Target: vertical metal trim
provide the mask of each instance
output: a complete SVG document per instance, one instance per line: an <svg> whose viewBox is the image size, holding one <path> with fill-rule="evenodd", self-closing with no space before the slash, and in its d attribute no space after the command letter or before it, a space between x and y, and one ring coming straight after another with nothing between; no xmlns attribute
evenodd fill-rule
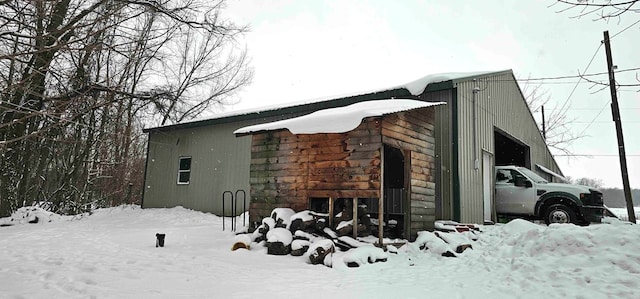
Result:
<svg viewBox="0 0 640 299"><path fill-rule="evenodd" d="M452 123L451 132L452 138L451 142L452 150L452 155L451 160L452 164L451 168L452 176L453 210L453 217L455 221L460 221L461 217L460 196L459 160L459 143L458 138L459 134L458 129L459 126L458 121L458 90L457 87L452 89L451 114Z"/></svg>
<svg viewBox="0 0 640 299"><path fill-rule="evenodd" d="M478 87L473 87L472 92L472 127L473 149L473 155L474 162L473 160L474 165L473 166L475 170L479 170L478 149L477 124L477 99L477 95L480 90ZM474 84L476 81L474 78Z"/></svg>
<svg viewBox="0 0 640 299"><path fill-rule="evenodd" d="M141 207L142 208L144 208L144 201L146 190L146 186L148 170L149 154L149 150L151 142L150 143L151 135L151 131L147 136L147 144L145 160L145 167L142 190Z"/></svg>

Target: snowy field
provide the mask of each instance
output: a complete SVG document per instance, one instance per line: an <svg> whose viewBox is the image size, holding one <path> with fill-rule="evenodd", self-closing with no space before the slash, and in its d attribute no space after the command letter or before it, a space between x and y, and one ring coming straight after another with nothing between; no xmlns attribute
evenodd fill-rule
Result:
<svg viewBox="0 0 640 299"><path fill-rule="evenodd" d="M410 244L400 248L397 253L387 253L388 261L350 269L344 265L345 252L337 252L331 257L334 268L307 264L303 257L267 255L265 248L254 243L251 250L230 251L235 236L230 231L222 231L221 217L182 208L164 209L140 209L137 205L98 210L92 216L66 217L41 213L37 224L24 223L34 215L16 214L13 222L8 218L0 219L0 224L12 222L12 226L0 227L0 298L640 298L640 226L616 222L586 227L567 225L544 226L518 220L503 225L483 226L472 248L454 258L443 257ZM166 233L165 248L155 248L155 233Z"/></svg>
<svg viewBox="0 0 640 299"><path fill-rule="evenodd" d="M609 210L619 217L619 218L623 220L628 221L629 217L628 212L626 208L609 208ZM634 207L634 209L636 217L636 220L637 222L640 215L640 207Z"/></svg>

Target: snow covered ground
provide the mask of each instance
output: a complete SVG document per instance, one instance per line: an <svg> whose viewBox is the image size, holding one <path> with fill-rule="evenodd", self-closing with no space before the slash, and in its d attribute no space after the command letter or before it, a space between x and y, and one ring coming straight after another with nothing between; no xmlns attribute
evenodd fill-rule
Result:
<svg viewBox="0 0 640 299"><path fill-rule="evenodd" d="M307 264L302 257L267 255L265 248L253 243L251 250L230 251L235 238L232 232L222 230L221 217L180 208L143 210L136 206L123 206L114 208L97 210L92 216L66 217L41 213L37 224L26 223L34 216L14 217L14 225L0 228L0 298L297 298L623 298L640 298L640 226L617 222L587 227L568 225L544 226L516 219L505 225L484 226L472 249L453 259L420 250L412 244L400 248L397 253L387 253L388 261L347 269L343 260L347 253L338 252L333 255L333 268ZM165 248L155 248L155 233L166 233ZM10 219L4 218L0 223L8 223Z"/></svg>
<svg viewBox="0 0 640 299"><path fill-rule="evenodd" d="M621 219L627 221L628 221L629 217L628 212L626 208L609 208L610 212L611 211ZM636 217L637 222L640 215L640 207L634 207Z"/></svg>

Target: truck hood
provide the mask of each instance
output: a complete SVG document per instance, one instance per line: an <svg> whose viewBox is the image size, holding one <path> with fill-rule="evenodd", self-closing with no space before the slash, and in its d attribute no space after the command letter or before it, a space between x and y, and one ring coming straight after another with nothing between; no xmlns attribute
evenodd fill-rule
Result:
<svg viewBox="0 0 640 299"><path fill-rule="evenodd" d="M537 187L538 190L546 190L546 192L562 191L571 193L575 194L586 193L590 193L592 188L587 186L570 184L558 183L547 183L545 184L538 184Z"/></svg>

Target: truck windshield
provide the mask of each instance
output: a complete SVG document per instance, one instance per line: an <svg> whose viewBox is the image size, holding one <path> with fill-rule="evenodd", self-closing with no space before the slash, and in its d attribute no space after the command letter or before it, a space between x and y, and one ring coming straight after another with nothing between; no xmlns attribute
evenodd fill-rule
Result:
<svg viewBox="0 0 640 299"><path fill-rule="evenodd" d="M518 167L518 170L537 183L548 183L548 181L530 170L526 168L520 167Z"/></svg>

